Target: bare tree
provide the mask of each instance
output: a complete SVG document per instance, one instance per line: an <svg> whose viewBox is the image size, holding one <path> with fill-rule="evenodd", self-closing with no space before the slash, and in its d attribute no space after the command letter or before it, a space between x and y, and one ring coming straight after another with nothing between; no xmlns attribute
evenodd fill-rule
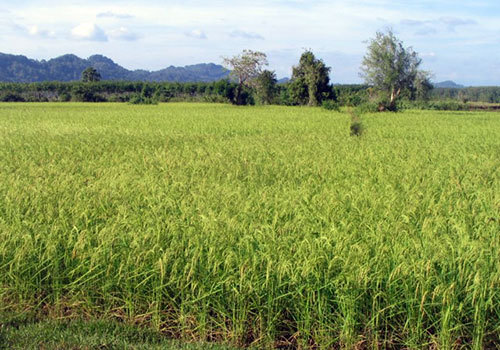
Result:
<svg viewBox="0 0 500 350"><path fill-rule="evenodd" d="M261 74L263 67L268 65L267 56L263 52L248 50L243 50L242 54L229 58L223 58L223 65L227 68L231 70L231 76L235 77L238 81L238 86L236 92L235 101L237 105L243 104L241 94L244 86L252 86L254 79L258 77Z"/></svg>

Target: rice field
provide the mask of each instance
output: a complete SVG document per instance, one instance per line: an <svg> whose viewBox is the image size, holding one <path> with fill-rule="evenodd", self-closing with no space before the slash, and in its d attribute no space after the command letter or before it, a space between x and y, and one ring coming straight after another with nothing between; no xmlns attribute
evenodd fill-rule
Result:
<svg viewBox="0 0 500 350"><path fill-rule="evenodd" d="M240 107L212 104L161 104L157 106L136 106L121 104L5 104L0 104L0 312L28 310L48 319L73 318L117 320L162 332L166 337L260 348L326 348L491 349L500 348L500 112L446 112L413 111L364 115L362 137L349 136L350 115L316 108L284 107Z"/></svg>

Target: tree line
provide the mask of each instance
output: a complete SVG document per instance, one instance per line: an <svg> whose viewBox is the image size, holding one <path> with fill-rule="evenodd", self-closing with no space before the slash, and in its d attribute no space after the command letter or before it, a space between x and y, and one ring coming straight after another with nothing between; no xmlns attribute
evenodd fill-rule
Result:
<svg viewBox="0 0 500 350"><path fill-rule="evenodd" d="M304 50L297 65L293 67L291 80L284 84L278 84L275 72L264 68L268 65L266 54L258 51L245 50L239 55L223 58L223 65L231 71L230 77L216 82L206 83L138 82L102 81L99 73L93 66L83 70L80 82L5 83L0 83L0 101L62 101L151 103L175 101L225 102L238 105L259 104L301 105L313 106L327 105L333 108L340 106L355 106L366 105L367 109L382 111L386 110L395 111L403 104L413 103L422 106L432 100L454 100L463 104L472 101L479 101L496 103L500 102L500 88L433 89L430 79L430 73L419 69L422 61L412 48L404 46L391 30L384 32L377 32L374 38L369 40L366 54L362 62L361 74L366 84L352 85L333 85L330 81L331 69L310 50ZM450 105L434 105L437 110Z"/></svg>

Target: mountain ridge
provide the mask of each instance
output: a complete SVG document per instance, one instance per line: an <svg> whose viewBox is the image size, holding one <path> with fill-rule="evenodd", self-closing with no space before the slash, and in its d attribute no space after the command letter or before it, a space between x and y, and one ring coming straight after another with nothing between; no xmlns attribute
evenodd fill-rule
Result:
<svg viewBox="0 0 500 350"><path fill-rule="evenodd" d="M97 54L92 55L85 59L72 54L67 54L46 60L35 60L22 55L15 55L0 53L0 82L22 82L26 83L48 81L73 81L80 80L82 71L89 67L93 67L100 73L103 80L132 81L207 82L215 81L226 78L230 72L222 66L212 63L202 63L180 67L170 66L156 71L140 70L129 70L116 63L111 59L103 55Z"/></svg>
<svg viewBox="0 0 500 350"><path fill-rule="evenodd" d="M433 83L434 87L437 88L459 88L457 89L465 88L465 86L460 84L454 83L456 82L449 80L447 80L445 81Z"/></svg>

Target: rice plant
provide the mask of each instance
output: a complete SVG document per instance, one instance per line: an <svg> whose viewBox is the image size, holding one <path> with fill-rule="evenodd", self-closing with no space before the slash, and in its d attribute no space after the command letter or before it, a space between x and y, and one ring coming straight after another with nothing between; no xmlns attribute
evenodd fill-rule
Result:
<svg viewBox="0 0 500 350"><path fill-rule="evenodd" d="M0 104L0 309L5 310L30 310L46 318L84 317L118 319L156 329L171 337L260 347L331 348L494 348L500 346L500 113L408 111L396 114L364 114L363 124L369 132L361 138L349 137L350 116L318 108L282 107L241 107L211 104L167 104L153 105L49 103L45 104Z"/></svg>

